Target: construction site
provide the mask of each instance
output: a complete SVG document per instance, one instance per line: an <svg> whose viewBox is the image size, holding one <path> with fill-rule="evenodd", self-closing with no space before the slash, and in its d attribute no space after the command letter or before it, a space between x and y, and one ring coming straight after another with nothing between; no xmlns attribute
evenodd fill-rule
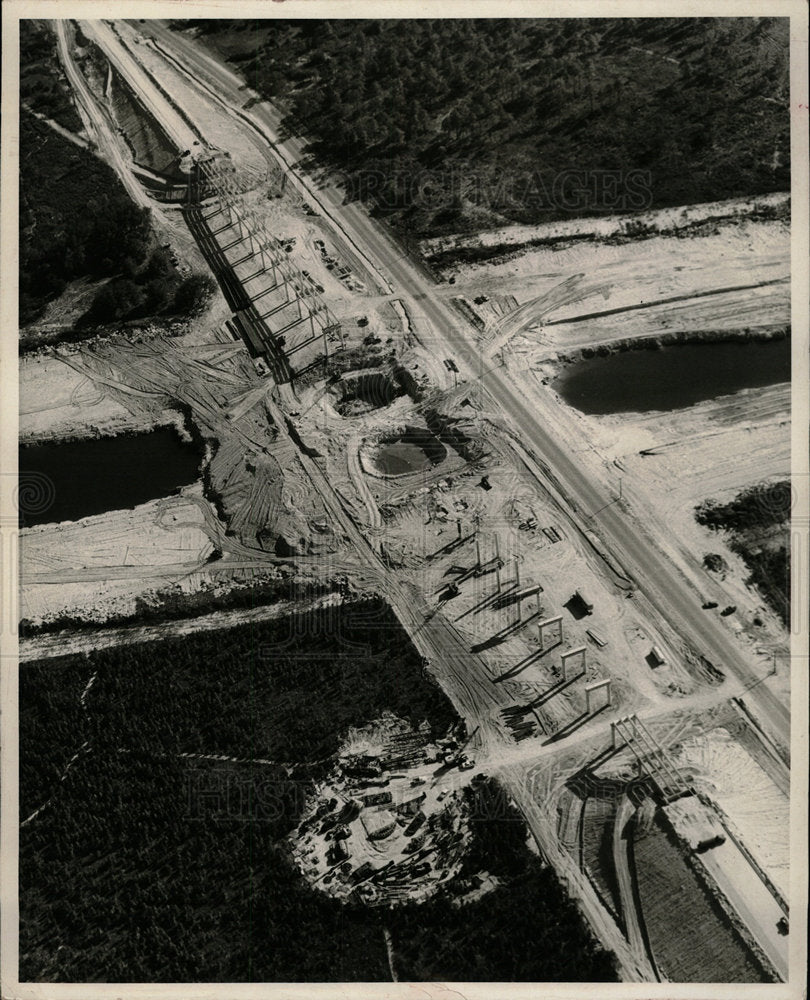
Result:
<svg viewBox="0 0 810 1000"><path fill-rule="evenodd" d="M557 380L577 361L620 343L699 331L773 331L790 328L788 221L758 218L752 201L645 215L645 239L621 238L622 220L580 220L434 241L413 261L363 208L299 169L302 138L279 134L277 112L196 42L156 21L55 21L60 54L88 135L152 212L155 226L185 266L209 269L219 288L210 310L181 335L118 333L46 350L20 364L20 437L24 443L115 435L175 424L205 449L198 481L137 508L22 529L20 615L41 634L20 639L22 662L144 639L144 626L118 622L166 593L217 594L270 579L335 586L328 603L375 592L388 603L463 723L437 740L395 719L345 734L343 748L307 799L306 814L286 846L302 878L331 897L379 907L426 899L459 872L470 830L464 791L477 776L497 777L626 982L787 982L789 974L790 645L788 631L747 580L741 558L694 520L694 505L790 474L790 383L753 388L670 411L586 415L564 401ZM722 552L730 570L722 581L700 565L706 551ZM460 252L490 244L500 253L466 264ZM228 613L228 624L275 613L269 607ZM61 618L94 626L54 632ZM704 608L734 606L727 617Z"/></svg>
<svg viewBox="0 0 810 1000"><path fill-rule="evenodd" d="M304 876L322 891L346 899L352 897L370 905L395 905L397 901L424 899L459 873L469 835L468 811L459 796L475 765L475 759L464 751L475 733L451 732L434 744L426 733L413 730L392 718L351 733L344 753L340 753L335 770L313 794L307 814L296 831L292 851Z"/></svg>

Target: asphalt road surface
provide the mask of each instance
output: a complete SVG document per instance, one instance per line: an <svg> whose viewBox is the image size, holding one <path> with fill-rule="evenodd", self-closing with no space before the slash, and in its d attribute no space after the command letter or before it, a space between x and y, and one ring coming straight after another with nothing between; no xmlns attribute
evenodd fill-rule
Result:
<svg viewBox="0 0 810 1000"><path fill-rule="evenodd" d="M229 106L270 162L283 164L293 185L339 231L353 249L379 277L381 286L399 294L414 317L425 316L437 340L432 346L439 357L453 357L468 380L480 378L500 410L519 428L524 446L549 467L580 511L601 511L593 526L651 604L719 668L748 686L761 680L761 674L722 623L702 614L699 596L649 537L615 504L605 506L610 499L601 483L592 481L554 438L552 429L543 427L504 367L484 370L475 330L443 303L432 280L358 203L343 204L344 193L336 187L316 187L296 166L305 155L305 141L296 136L279 140L279 114L266 101L255 105L248 116L242 109L250 94L239 79L194 42L170 31L157 21L135 24L137 29L156 38L168 50L179 54L183 69L216 92L221 102ZM438 654L446 670L445 681L455 690L455 701L464 713L481 717L480 708L489 701L486 676L470 665L469 651L445 621L439 620L415 639L423 653ZM591 923L617 953L625 978L648 979L587 885L572 868L568 876L576 881ZM759 684L745 696L758 718L783 744L788 739L789 711L764 684ZM549 841L548 820L524 783L525 764L504 768L504 775L539 842ZM370 573L379 572L377 558L333 496L315 462L307 470L318 492L331 502L333 516L356 545L360 560ZM414 595L382 571L394 608L402 613L413 607ZM484 743L499 739L491 718L480 719L489 724Z"/></svg>
<svg viewBox="0 0 810 1000"><path fill-rule="evenodd" d="M390 281L413 314L424 313L436 332L440 356L452 356L468 378L482 377L482 383L506 415L520 428L525 445L549 465L582 511L601 510L593 526L628 571L655 609L719 669L737 678L750 691L746 696L761 722L782 743L788 743L790 711L761 680L767 667L754 665L722 623L701 611L699 595L636 523L632 522L616 504L605 506L612 498L606 495L602 484L594 483L553 436L553 429L543 428L521 390L516 387L507 369L494 367L482 374L482 355L474 340L476 331L442 301L429 277L409 259L390 234L357 203L343 204L343 191L330 187L315 189L293 166L305 156L305 140L295 136L279 141L280 115L270 104L263 102L251 108L251 116L263 127L271 146L265 150L266 155L280 158L306 192L308 200L326 210L327 215ZM222 98L239 109L248 98L238 79L195 43L154 21L137 27L157 38L164 47L181 53L187 70L218 86Z"/></svg>

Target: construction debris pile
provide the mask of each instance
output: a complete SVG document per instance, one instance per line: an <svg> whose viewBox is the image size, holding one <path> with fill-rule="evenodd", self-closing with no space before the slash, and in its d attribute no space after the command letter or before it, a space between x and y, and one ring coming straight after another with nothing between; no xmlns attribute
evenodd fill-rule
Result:
<svg viewBox="0 0 810 1000"><path fill-rule="evenodd" d="M469 840L469 807L458 793L464 786L475 763L464 750L470 739L462 725L433 741L426 725L415 731L393 723L397 731L378 733L370 745L350 745L338 759L333 771L312 795L306 815L292 837L292 856L307 879L324 892L344 899L351 898L373 905L392 905L399 901L425 899L460 871Z"/></svg>

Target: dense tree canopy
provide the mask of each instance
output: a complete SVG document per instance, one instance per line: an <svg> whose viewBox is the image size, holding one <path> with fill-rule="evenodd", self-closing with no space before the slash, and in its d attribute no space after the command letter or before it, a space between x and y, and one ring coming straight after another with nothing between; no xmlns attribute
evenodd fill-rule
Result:
<svg viewBox="0 0 810 1000"><path fill-rule="evenodd" d="M119 320L162 315L191 315L203 311L217 287L210 276L194 274L180 276L167 249L155 245L149 209L135 205L112 170L89 152L71 143L25 110L21 116L20 253L20 321L22 326L41 317L48 302L60 295L71 281L85 277L110 279L100 288L78 326L86 328Z"/></svg>
<svg viewBox="0 0 810 1000"><path fill-rule="evenodd" d="M52 119L68 129L78 133L82 128L82 122L73 102L71 89L62 71L58 60L55 36L44 20L24 19L19 22L20 30L20 98L22 103L36 112Z"/></svg>
<svg viewBox="0 0 810 1000"><path fill-rule="evenodd" d="M148 254L151 233L149 211L138 207L129 198L112 171L88 151L73 145L27 111L22 113L20 123L20 318L23 325L40 315L48 301L61 293L69 281L83 276L104 277L141 264Z"/></svg>
<svg viewBox="0 0 810 1000"><path fill-rule="evenodd" d="M346 172L349 197L363 196L405 228L424 233L478 227L505 219L530 222L555 217L673 205L789 189L788 22L772 18L629 19L535 19L274 21L272 33L259 22L217 21L190 22L235 60L253 88L280 102L288 112L287 125L313 138L312 152Z"/></svg>
<svg viewBox="0 0 810 1000"><path fill-rule="evenodd" d="M789 523L794 499L790 482L785 480L773 483L759 483L745 490L726 503L706 500L695 509L696 521L714 531L728 532L730 548L742 557L751 574L746 583L757 586L761 594L788 628L790 617L790 594ZM720 570L723 566L706 562L714 557L710 555L703 560L707 568Z"/></svg>
<svg viewBox="0 0 810 1000"><path fill-rule="evenodd" d="M436 979L616 980L612 959L597 944L554 876L526 847L526 827L502 791L488 782L469 797L474 837L465 875L486 868L502 881L492 895L458 908L452 886L431 902L394 911L343 904L309 887L292 864L285 838L299 821L306 796L351 727L377 718L386 709L443 733L456 716L439 687L421 676L418 656L386 605L377 601L176 639L104 650L24 665L20 677L21 818L44 806L20 831L20 971L23 981L375 981L391 979L383 929L390 930L399 977ZM189 751L296 762L295 766L190 759L178 756Z"/></svg>

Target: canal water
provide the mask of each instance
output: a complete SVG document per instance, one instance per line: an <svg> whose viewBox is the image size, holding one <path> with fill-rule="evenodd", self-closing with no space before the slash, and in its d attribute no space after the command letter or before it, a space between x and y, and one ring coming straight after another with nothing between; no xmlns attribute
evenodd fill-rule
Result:
<svg viewBox="0 0 810 1000"><path fill-rule="evenodd" d="M555 381L555 386L566 403L587 414L601 414L675 410L747 388L756 388L789 381L791 370L791 347L789 338L764 341L707 342L675 345L656 350L637 349L579 361L563 372Z"/></svg>
<svg viewBox="0 0 810 1000"><path fill-rule="evenodd" d="M148 501L170 495L176 488L192 483L199 477L202 454L195 446L183 442L174 428L162 428L143 434L60 443L47 443L19 448L19 490L20 524L26 526L77 519L114 510L127 509Z"/></svg>

